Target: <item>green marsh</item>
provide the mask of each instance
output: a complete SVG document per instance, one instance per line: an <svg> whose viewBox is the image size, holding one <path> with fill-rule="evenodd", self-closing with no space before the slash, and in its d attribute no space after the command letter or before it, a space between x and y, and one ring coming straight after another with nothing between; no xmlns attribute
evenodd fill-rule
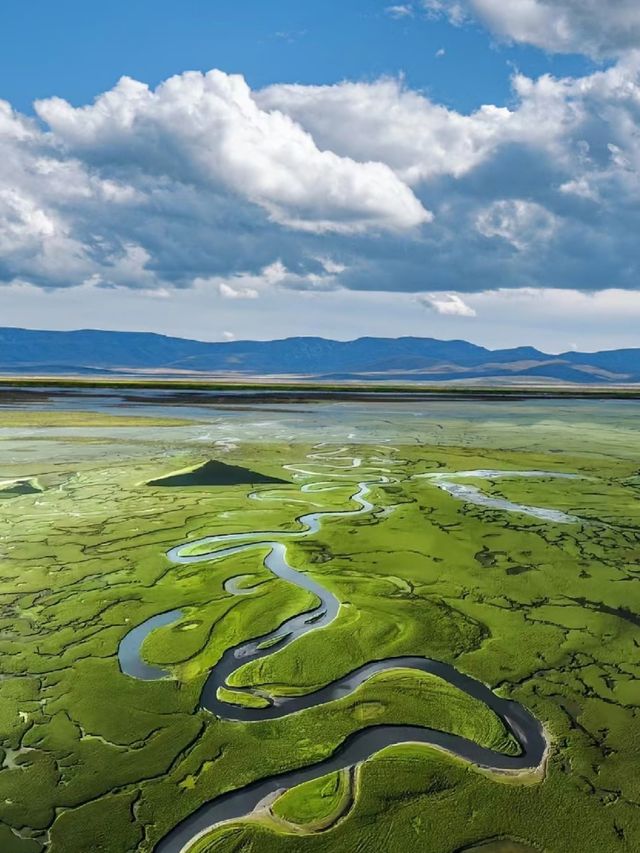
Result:
<svg viewBox="0 0 640 853"><path fill-rule="evenodd" d="M220 827L193 847L201 853L341 853L346 850L404 851L408 843L426 853L457 853L464 850L630 853L640 848L640 591L640 422L633 402L560 402L323 404L246 412L173 407L145 418L145 408L42 413L0 410L0 470L3 480L39 485L2 501L0 540L0 848L11 853L147 853L172 827L210 799L256 780L328 756L350 734L379 721L437 727L507 753L514 747L495 714L439 680L400 669L378 677L327 708L310 709L290 718L246 724L218 720L198 706L206 675L229 646L266 633L314 604L312 595L270 575L259 550L193 565L173 565L164 555L172 546L218 533L297 530L297 516L314 510L347 509L355 484L383 468L391 482L375 486L371 516L329 520L315 535L290 543L290 559L337 596L342 605L336 621L237 671L233 684L259 686L274 697L307 693L374 659L418 654L445 661L525 706L544 723L552 744L543 776L495 776L426 746L400 745L371 757L352 774L337 774L291 790L254 820ZM510 479L472 481L483 492L512 502L561 510L581 520L566 526L458 501L415 474L478 469L539 470L580 475L580 480ZM181 618L149 635L142 649L145 660L172 673L163 681L141 682L120 673L116 649L127 632L153 615L177 608ZM210 458L285 482L164 488L147 484L171 472L195 469ZM301 484L327 482L323 453L342 466L330 490L300 491ZM250 596L226 591L226 581L250 574Z"/></svg>

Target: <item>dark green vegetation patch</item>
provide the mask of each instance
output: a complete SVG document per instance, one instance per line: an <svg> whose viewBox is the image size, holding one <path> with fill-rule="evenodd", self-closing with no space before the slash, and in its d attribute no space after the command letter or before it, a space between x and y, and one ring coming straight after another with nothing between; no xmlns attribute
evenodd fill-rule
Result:
<svg viewBox="0 0 640 853"><path fill-rule="evenodd" d="M0 480L0 499L41 493L43 489L33 480L25 479L23 480L14 480L10 481L4 486Z"/></svg>
<svg viewBox="0 0 640 853"><path fill-rule="evenodd" d="M256 472L240 466L230 465L218 460L211 460L192 470L175 474L149 481L149 485L164 487L198 487L265 484L287 484L286 480Z"/></svg>

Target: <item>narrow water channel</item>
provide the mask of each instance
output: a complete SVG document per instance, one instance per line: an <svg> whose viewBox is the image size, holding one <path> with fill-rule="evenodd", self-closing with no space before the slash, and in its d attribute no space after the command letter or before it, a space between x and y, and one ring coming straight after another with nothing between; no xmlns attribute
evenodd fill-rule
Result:
<svg viewBox="0 0 640 853"><path fill-rule="evenodd" d="M388 746L411 742L439 747L467 761L495 771L535 770L543 765L548 744L541 723L520 704L497 696L485 685L445 663L413 655L369 662L314 692L301 696L279 698L266 708L243 707L221 701L217 696L218 688L227 687L230 676L246 663L266 657L291 644L303 635L330 624L338 615L340 603L336 596L311 577L294 569L287 561L286 542L315 534L326 519L362 516L375 508L368 498L372 487L391 482L387 475L361 481L352 499L358 509L309 513L298 517L302 529L289 532L256 532L214 535L173 547L166 556L177 565L219 560L254 548L265 552L264 565L275 575L317 596L318 605L289 619L273 631L228 649L210 672L201 695L201 705L221 719L247 723L285 717L299 711L325 705L348 695L378 673L401 667L435 675L483 703L498 716L519 745L519 755L507 755L483 747L460 736L418 726L374 725L364 728L347 738L331 756L312 764L269 777L215 798L182 821L155 846L156 853L185 853L197 838L218 823L247 815L267 796L340 769L354 766ZM545 477L572 477L545 472L470 471L422 475L458 500L529 515L553 523L573 523L579 520L558 511L515 504L491 498L473 486L455 484L456 478ZM155 628L176 622L182 615L179 609L155 616L130 631L121 642L118 654L122 672L136 678L148 680L171 677L169 672L146 663L140 652L145 639ZM330 473L291 467L299 478L325 476L324 482L305 483L300 490L306 494L335 488L335 478L348 477L343 468L359 468L363 460L355 458L349 466L338 466ZM252 688L230 688L237 692L258 695ZM329 463L322 459L314 467L327 467Z"/></svg>

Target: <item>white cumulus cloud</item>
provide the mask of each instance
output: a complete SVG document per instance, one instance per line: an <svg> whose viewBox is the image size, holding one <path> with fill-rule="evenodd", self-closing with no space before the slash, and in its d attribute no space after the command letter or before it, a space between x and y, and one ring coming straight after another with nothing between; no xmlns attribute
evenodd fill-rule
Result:
<svg viewBox="0 0 640 853"><path fill-rule="evenodd" d="M223 282L219 284L219 293L223 298L232 299L256 299L260 296L258 290L254 288L243 287L241 288L230 285Z"/></svg>
<svg viewBox="0 0 640 853"><path fill-rule="evenodd" d="M218 305L243 311L263 304L265 291L325 294L336 289L444 293L480 292L499 285L573 289L637 288L640 277L637 237L640 221L640 55L629 54L611 66L577 78L513 76L513 100L508 108L489 104L467 115L449 109L394 79L320 86L279 85L252 92L243 79L220 73L178 75L154 90L128 79L84 108L54 98L38 103L40 121L25 118L0 101L0 287L22 282L48 289L82 285L164 292L207 284Z"/></svg>
<svg viewBox="0 0 640 853"><path fill-rule="evenodd" d="M582 53L596 57L615 56L640 47L640 4L635 0L542 0L423 0L423 5L429 14L446 14L454 24L460 24L469 18L477 18L498 35L509 40L530 44L551 52Z"/></svg>
<svg viewBox="0 0 640 853"><path fill-rule="evenodd" d="M442 293L430 293L428 294L421 294L417 297L419 302L426 307L438 314L446 316L471 317L476 317L476 311L462 299L460 295L453 293L444 294Z"/></svg>
<svg viewBox="0 0 640 853"><path fill-rule="evenodd" d="M393 5L386 7L385 12L390 16L397 19L402 18L413 17L414 11L412 4L400 4L396 5Z"/></svg>
<svg viewBox="0 0 640 853"><path fill-rule="evenodd" d="M215 286L222 298L229 300L255 300L277 288L304 291L323 291L335 289L338 285L337 276L347 268L323 257L316 260L320 267L320 272L297 273L290 271L279 259L255 274L243 272L226 279L215 277L206 278L198 277L192 282L196 288Z"/></svg>
<svg viewBox="0 0 640 853"><path fill-rule="evenodd" d="M486 106L468 117L433 102L421 94L405 87L397 79L383 79L372 83L342 83L331 86L275 85L261 91L257 97L263 108L281 110L291 116L313 135L320 145L355 159L381 161L389 165L403 181L411 184L443 174L463 175L481 162L501 141L512 117L508 109Z"/></svg>
<svg viewBox="0 0 640 853"><path fill-rule="evenodd" d="M58 97L36 102L36 111L71 153L88 156L95 163L123 161L133 164L141 171L183 181L205 183L231 191L264 208L276 222L296 229L318 232L356 232L368 229L409 229L428 221L430 216L410 190L384 162L360 162L317 147L312 135L304 131L289 115L260 108L243 77L214 70L207 73L189 72L171 78L153 90L144 84L125 77L112 90L100 96L92 105L76 108Z"/></svg>

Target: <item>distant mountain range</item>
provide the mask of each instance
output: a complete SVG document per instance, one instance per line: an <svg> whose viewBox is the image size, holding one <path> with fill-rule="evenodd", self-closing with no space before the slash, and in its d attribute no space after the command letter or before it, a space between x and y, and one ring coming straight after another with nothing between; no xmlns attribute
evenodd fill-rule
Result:
<svg viewBox="0 0 640 853"><path fill-rule="evenodd" d="M568 383L602 385L640 383L640 349L625 349L591 353L568 352L560 355L549 355L531 347L491 350L461 340L445 341L428 338L405 337L396 339L367 337L345 342L315 337L298 337L272 341L203 342L154 334L90 330L70 331L39 331L0 327L0 373L15 375L143 375L178 376L182 374L247 378L261 376L310 378L328 381L345 380L447 382L464 380L480 384L547 384Z"/></svg>

